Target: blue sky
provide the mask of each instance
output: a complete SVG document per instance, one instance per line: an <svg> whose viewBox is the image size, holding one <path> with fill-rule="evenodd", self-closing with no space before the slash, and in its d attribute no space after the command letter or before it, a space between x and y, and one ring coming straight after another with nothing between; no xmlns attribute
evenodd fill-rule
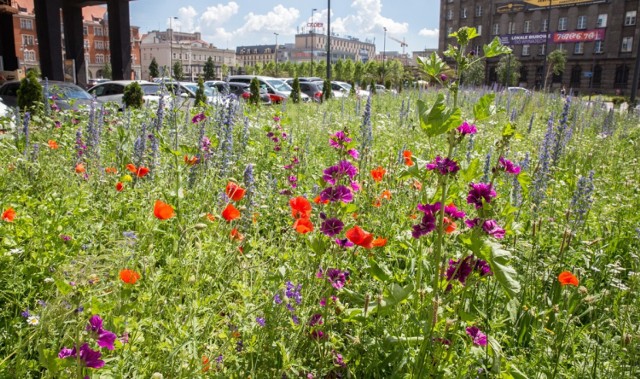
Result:
<svg viewBox="0 0 640 379"><path fill-rule="evenodd" d="M177 16L178 20L173 19L173 29L189 32L198 31L202 33L203 39L221 48L234 48L239 45L262 44L275 44L275 33L279 34L278 43L293 43L297 29L311 21L312 11L315 7L314 22L323 22L326 29L327 13L327 1L321 0L232 0L228 1L194 0L166 1L150 0L140 0L130 2L131 23L141 27L141 32L145 33L152 30L163 30L169 27L169 17ZM331 25L333 32L343 36L350 36L375 41L378 52L383 50L384 33L383 28L387 28L386 51L402 51L400 44L392 40L391 37L403 40L408 44L407 51L414 51L437 47L437 38L439 22L439 0L334 0L331 4Z"/></svg>

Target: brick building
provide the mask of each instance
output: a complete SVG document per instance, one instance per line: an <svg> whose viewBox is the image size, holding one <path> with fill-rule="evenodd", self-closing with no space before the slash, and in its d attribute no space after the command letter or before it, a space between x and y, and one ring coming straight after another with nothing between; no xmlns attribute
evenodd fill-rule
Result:
<svg viewBox="0 0 640 379"><path fill-rule="evenodd" d="M89 79L102 77L106 63L110 62L110 45L108 29L108 16L106 6L94 6L82 7L84 49L85 63L85 76ZM34 0L12 0L11 5L17 10L13 12L13 33L19 65L25 72L30 69L39 68L40 64L34 7ZM140 46L139 27L131 25L131 79L140 79ZM72 81L74 77L65 69L65 80ZM63 50L63 59L65 54L64 32L61 36ZM61 27L64 31L64 23Z"/></svg>
<svg viewBox="0 0 640 379"><path fill-rule="evenodd" d="M441 0L439 50L443 51L454 40L447 35L463 26L475 27L480 35L473 43L472 49L482 51L481 47L497 36L513 49L514 57L521 61L520 79L521 85L530 88L540 88L544 81L543 73L547 52L562 48L567 54L567 64L562 75L553 76L550 82L553 87L565 86L581 93L593 92L630 94L640 35L637 19L640 4L638 0ZM498 59L490 59L487 64L486 79L488 85L497 82L496 68Z"/></svg>

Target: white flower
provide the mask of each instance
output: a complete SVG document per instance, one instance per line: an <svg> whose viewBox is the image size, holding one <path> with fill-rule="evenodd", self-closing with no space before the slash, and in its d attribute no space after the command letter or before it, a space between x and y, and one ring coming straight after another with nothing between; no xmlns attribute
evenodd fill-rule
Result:
<svg viewBox="0 0 640 379"><path fill-rule="evenodd" d="M54 281L54 279L49 277L48 277L44 279L44 282L47 283L53 283Z"/></svg>
<svg viewBox="0 0 640 379"><path fill-rule="evenodd" d="M39 325L39 317L37 316L29 316L26 321L28 325L35 326Z"/></svg>

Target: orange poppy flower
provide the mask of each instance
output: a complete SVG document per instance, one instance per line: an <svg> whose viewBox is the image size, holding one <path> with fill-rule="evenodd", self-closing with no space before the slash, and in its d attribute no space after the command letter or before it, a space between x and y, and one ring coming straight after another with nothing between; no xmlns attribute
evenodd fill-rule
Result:
<svg viewBox="0 0 640 379"><path fill-rule="evenodd" d="M137 169L135 165L131 163L130 163L126 165L126 169L135 174L137 171Z"/></svg>
<svg viewBox="0 0 640 379"><path fill-rule="evenodd" d="M385 173L386 175L386 170L382 167L380 166L370 171L372 177L375 182L379 182L383 180Z"/></svg>
<svg viewBox="0 0 640 379"><path fill-rule="evenodd" d="M375 238L372 243L372 246L375 247L383 247L386 245L387 241L387 239L381 237Z"/></svg>
<svg viewBox="0 0 640 379"><path fill-rule="evenodd" d="M51 149L58 149L59 147L59 146L55 140L48 140L48 147Z"/></svg>
<svg viewBox="0 0 640 379"><path fill-rule="evenodd" d="M579 285L579 281L576 276L571 273L572 272L565 271L561 273L560 273L558 277L559 282L562 286L569 285L577 286Z"/></svg>
<svg viewBox="0 0 640 379"><path fill-rule="evenodd" d="M289 202L292 212L292 218L309 218L312 211L312 207L310 203L306 198L302 197L291 198Z"/></svg>
<svg viewBox="0 0 640 379"><path fill-rule="evenodd" d="M207 213L206 215L207 219L211 222L214 222L216 219L215 215L214 215L211 213Z"/></svg>
<svg viewBox="0 0 640 379"><path fill-rule="evenodd" d="M234 240L240 241L244 240L244 236L239 232L237 228L233 228L230 233L230 235L233 241Z"/></svg>
<svg viewBox="0 0 640 379"><path fill-rule="evenodd" d="M236 184L232 182L228 182L227 186L226 187L225 192L228 197L234 201L239 201L244 197L246 190L242 188Z"/></svg>
<svg viewBox="0 0 640 379"><path fill-rule="evenodd" d="M359 246L361 246L367 249L371 249L373 247L372 243L374 238L372 234L366 232L358 226L356 225L345 233L346 236L350 241Z"/></svg>
<svg viewBox="0 0 640 379"><path fill-rule="evenodd" d="M240 217L241 215L239 210L232 205L234 204L229 203L223 211L222 216L225 220L229 222L234 220Z"/></svg>
<svg viewBox="0 0 640 379"><path fill-rule="evenodd" d="M381 198L386 200L390 200L392 196L391 192L388 190L384 190L382 193Z"/></svg>
<svg viewBox="0 0 640 379"><path fill-rule="evenodd" d="M414 188L419 191L422 190L423 186L422 188L422 183L420 181L416 180L414 180L413 185Z"/></svg>
<svg viewBox="0 0 640 379"><path fill-rule="evenodd" d="M124 184L122 182L118 182L115 187L118 192L121 192L124 188Z"/></svg>
<svg viewBox="0 0 640 379"><path fill-rule="evenodd" d="M86 170L84 164L82 163L78 163L75 167L75 172L78 173L85 173Z"/></svg>
<svg viewBox="0 0 640 379"><path fill-rule="evenodd" d="M305 234L311 232L314 228L312 222L307 218L299 218L294 222L293 227L297 232L301 234Z"/></svg>
<svg viewBox="0 0 640 379"><path fill-rule="evenodd" d="M445 232L446 234L450 234L457 230L457 224L450 219L446 217L443 218L443 223L445 227Z"/></svg>
<svg viewBox="0 0 640 379"><path fill-rule="evenodd" d="M203 355L202 358L202 366L203 364L202 372L207 372L210 368L210 361L208 357Z"/></svg>
<svg viewBox="0 0 640 379"><path fill-rule="evenodd" d="M321 200L321 198L319 195L315 197L313 201L314 201L314 203L318 204L322 203L323 204L327 204L330 202L327 200Z"/></svg>
<svg viewBox="0 0 640 379"><path fill-rule="evenodd" d="M2 220L6 222L13 222L15 218L16 214L16 211L11 207L7 208L2 214Z"/></svg>
<svg viewBox="0 0 640 379"><path fill-rule="evenodd" d="M126 165L127 170L128 170L133 173L139 178L141 178L147 175L150 171L147 167L141 166L137 168L136 167L136 166L130 163Z"/></svg>
<svg viewBox="0 0 640 379"><path fill-rule="evenodd" d="M377 198L373 201L372 206L375 207L376 207L376 208L381 206L381 202L380 198Z"/></svg>
<svg viewBox="0 0 640 379"><path fill-rule="evenodd" d="M199 160L197 156L192 156L190 159L187 154L184 157L184 161L186 165L192 166L196 164Z"/></svg>
<svg viewBox="0 0 640 379"><path fill-rule="evenodd" d="M175 216L174 210L172 206L159 200L156 200L154 207L154 213L155 217L161 220L166 220L171 218Z"/></svg>
<svg viewBox="0 0 640 379"><path fill-rule="evenodd" d="M124 269L119 272L119 276L122 281L127 284L134 284L140 279L141 275L137 272L133 270L128 269Z"/></svg>
<svg viewBox="0 0 640 379"><path fill-rule="evenodd" d="M117 170L115 167L106 167L105 169L105 173L110 174L117 174L118 171Z"/></svg>
<svg viewBox="0 0 640 379"><path fill-rule="evenodd" d="M406 149L403 153L403 155L406 167L407 166L413 166L414 164L413 160L412 159L412 155L411 151L407 150Z"/></svg>

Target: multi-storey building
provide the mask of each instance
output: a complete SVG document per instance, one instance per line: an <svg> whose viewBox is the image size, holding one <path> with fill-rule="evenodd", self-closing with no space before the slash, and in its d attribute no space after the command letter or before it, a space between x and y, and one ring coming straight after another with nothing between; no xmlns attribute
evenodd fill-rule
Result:
<svg viewBox="0 0 640 379"><path fill-rule="evenodd" d="M108 27L107 7L101 6L87 6L82 8L84 49L85 64L85 74L87 79L98 78L102 77L105 66L110 60L110 45ZM30 69L39 69L40 61L33 0L14 0L11 5L17 9L13 14L13 32L15 46L20 68L25 72ZM132 43L131 48L131 79L140 78L139 27L132 25L131 30ZM73 81L73 70L65 71L65 80ZM61 33L63 61L65 52L64 33ZM64 23L61 27L64 31Z"/></svg>
<svg viewBox="0 0 640 379"><path fill-rule="evenodd" d="M480 35L469 47L481 53L481 46L496 37L513 49L513 56L521 62L520 77L521 85L531 88L540 88L544 82L545 61L548 53L559 48L566 52L567 62L563 73L550 78L551 85L557 87L564 86L578 92L629 93L632 85L631 81L637 55L640 36L637 20L640 0L441 0L439 50L443 51L454 40L447 36L462 26L475 27ZM498 59L490 59L487 64L486 79L488 84L498 82L496 71Z"/></svg>
<svg viewBox="0 0 640 379"><path fill-rule="evenodd" d="M272 44L273 45L263 45L241 46L236 47L236 58L241 66L244 67L256 66L258 64L265 65L271 62L276 63L276 52L278 48L282 48L284 46ZM278 56L278 62L281 63L285 61Z"/></svg>
<svg viewBox="0 0 640 379"><path fill-rule="evenodd" d="M236 56L234 50L218 48L212 44L202 40L201 33L197 32L193 33L177 32L170 28L165 31L152 31L142 37L141 47L142 61L142 78L149 79L149 66L154 58L160 68L165 68L165 73L168 77L170 68L179 60L183 68L184 77L194 80L203 73L205 63L210 56L214 63L215 78L223 79L223 68L227 67L232 74L236 69Z"/></svg>

